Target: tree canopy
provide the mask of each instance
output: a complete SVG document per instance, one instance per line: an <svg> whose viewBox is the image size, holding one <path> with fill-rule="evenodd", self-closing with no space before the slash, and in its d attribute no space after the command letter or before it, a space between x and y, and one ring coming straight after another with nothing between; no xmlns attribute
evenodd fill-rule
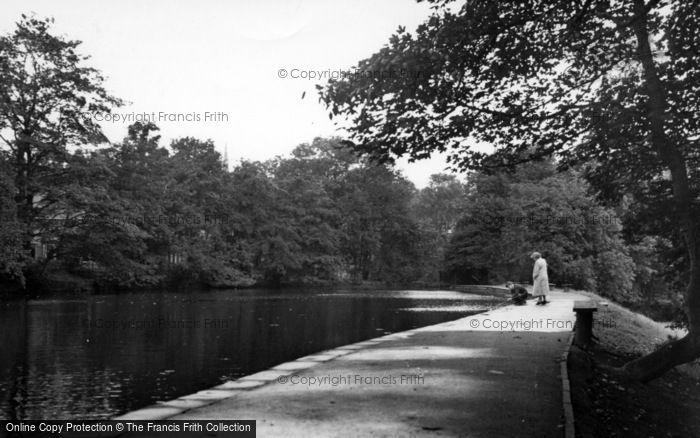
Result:
<svg viewBox="0 0 700 438"><path fill-rule="evenodd" d="M426 158L436 151L445 152L456 167L491 171L550 156L557 157L562 168L586 162L597 188L610 199L633 191L639 201L657 198L647 206L654 207L674 226L688 262L685 302L690 334L651 355L628 364L624 370L642 380L648 380L679 364L700 356L700 243L698 239L699 208L698 161L698 101L700 81L700 40L695 30L700 24L700 2L659 0L565 0L467 1L460 6L451 1L433 0L433 15L412 33L400 28L379 51L356 65L359 70L409 72L402 75L357 75L331 81L318 89L332 116L346 118L354 149L384 163L404 155L414 160ZM658 210L664 203L671 208Z"/></svg>
<svg viewBox="0 0 700 438"><path fill-rule="evenodd" d="M16 209L23 250L28 252L33 240L41 237L45 239L61 231L53 228L54 222L45 220L61 214L57 207L70 189L72 175L67 174L66 169L72 157L70 148L102 143L105 139L98 124L86 114L97 112L108 112L121 101L109 95L103 86L104 79L98 71L84 64L88 58L77 51L80 42L53 35L50 30L53 19L41 19L23 15L14 32L0 37L0 112L0 140L3 144L2 153L6 169L10 174L14 187Z"/></svg>

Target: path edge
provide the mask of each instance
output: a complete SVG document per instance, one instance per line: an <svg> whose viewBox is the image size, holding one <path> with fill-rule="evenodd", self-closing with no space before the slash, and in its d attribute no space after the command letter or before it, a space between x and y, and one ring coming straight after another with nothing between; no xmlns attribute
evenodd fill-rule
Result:
<svg viewBox="0 0 700 438"><path fill-rule="evenodd" d="M234 380L168 401L159 401L154 404L111 417L110 420L124 421L135 420L164 420L184 413L188 411L216 403L226 399L232 398L245 392L285 378L293 373L307 370L318 364L332 360L387 341L407 338L424 329L449 324L484 313L488 313L492 309L485 309L481 312L436 324L392 333L321 351L283 363L274 366L262 371L240 377Z"/></svg>
<svg viewBox="0 0 700 438"><path fill-rule="evenodd" d="M568 361L575 332L572 331L560 361L562 386L562 399L564 414L564 438L575 438L575 424L574 413L571 394L571 387L568 370Z"/></svg>

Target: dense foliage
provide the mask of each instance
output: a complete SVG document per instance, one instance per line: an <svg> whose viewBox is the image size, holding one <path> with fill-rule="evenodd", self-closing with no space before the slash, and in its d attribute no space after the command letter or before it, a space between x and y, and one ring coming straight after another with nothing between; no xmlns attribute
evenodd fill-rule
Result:
<svg viewBox="0 0 700 438"><path fill-rule="evenodd" d="M519 163L555 156L563 167L588 164L586 174L601 198L617 209L622 199L637 203L623 219L631 226L626 233L632 245L666 255L684 287L684 306L689 328L688 336L667 345L654 354L626 365L625 370L638 379L651 380L674 366L700 357L700 186L698 182L700 55L700 1L660 0L559 0L473 1L429 0L435 12L411 34L401 27L380 50L358 63L358 70L409 72L403 75L360 75L338 79L318 88L332 115L345 119L356 150L385 163L406 155L412 159L424 159L437 151L446 152L456 167L492 172L498 169L512 169ZM668 242L676 251L663 251Z"/></svg>
<svg viewBox="0 0 700 438"><path fill-rule="evenodd" d="M138 123L131 126L127 136L120 144L73 152L62 167L66 182L62 195L52 207L53 217L36 216L37 223L47 223L53 234L43 233L48 250L46 257L11 258L13 246L5 246L3 265L9 275L23 269L34 282L57 275L94 280L98 286L125 288L199 284L216 287L301 283L376 281L398 284L421 280L439 280L439 266L433 254L447 230L440 224L423 223L416 211L442 210L440 203L455 204L463 184L444 176L458 190L437 204L431 188L419 191L391 167L372 164L355 156L336 139L316 139L313 143L297 146L289 157L262 162L240 162L229 171L212 142L182 137L163 147L155 125ZM9 239L18 234L11 225L18 222L12 201L3 202L3 237ZM2 181L10 181L9 172L4 171Z"/></svg>
<svg viewBox="0 0 700 438"><path fill-rule="evenodd" d="M638 288L633 288L635 264L621 236L621 222L616 212L600 205L590 193L590 188L574 170L559 174L553 162L545 162L522 165L514 173L479 174L470 179L464 214L457 226L449 246L447 262L462 275L463 281L485 283L509 280L531 282L532 262L528 255L536 250L542 253L548 261L550 282L593 291L627 301L639 296Z"/></svg>
<svg viewBox="0 0 700 438"><path fill-rule="evenodd" d="M136 123L130 127L122 143L105 146L99 127L83 114L107 110L121 102L105 93L99 72L83 65L87 58L76 53L78 43L50 35L51 20L23 17L14 33L2 38L3 74L7 81L2 100L3 153L0 173L4 196L0 200L2 250L0 260L5 278L37 281L54 276L88 278L104 285L129 288L198 283L214 287L338 281L431 282L486 282L528 279L530 261L526 255L536 247L550 259L553 280L629 299L652 295L661 284L657 251L668 251L669 239L650 233L630 233L639 227L625 227L627 238L635 243L628 247L620 240L619 212L627 221L639 217L637 203L628 202L628 208L605 209L590 197L591 187L580 179L580 172L613 204L620 204L604 175L610 166L592 156L583 171L558 175L550 162L520 167L516 173L472 174L468 186L449 175L433 175L428 187L419 191L388 165L376 165L360 158L339 139L320 139L298 146L289 156L264 162L240 162L229 171L212 142L185 137L163 146L156 125ZM45 245L46 254L37 254L37 246Z"/></svg>

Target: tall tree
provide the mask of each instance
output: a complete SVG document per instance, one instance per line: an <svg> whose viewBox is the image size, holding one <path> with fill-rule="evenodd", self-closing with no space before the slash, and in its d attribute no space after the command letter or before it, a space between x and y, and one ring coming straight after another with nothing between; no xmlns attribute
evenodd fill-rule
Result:
<svg viewBox="0 0 700 438"><path fill-rule="evenodd" d="M229 213L236 225L235 232L235 243L234 247L238 256L238 264L242 272L258 282L268 280L272 277L280 277L286 272L285 261L287 253L283 238L278 233L277 198L279 190L271 179L265 164L258 162L243 161L231 171L229 183L233 188L234 192L229 202Z"/></svg>
<svg viewBox="0 0 700 438"><path fill-rule="evenodd" d="M158 269L171 248L170 244L173 239L173 229L166 212L170 177L168 162L169 152L159 144L158 128L152 124L137 123L128 127L128 134L121 143L104 149L74 156L70 168L73 175L80 175L60 199L59 206L72 220L65 221L69 228L58 234L58 251L57 258L71 266L85 259L93 261L101 268L100 279L111 286L125 287L156 286L163 280L163 273Z"/></svg>
<svg viewBox="0 0 700 438"><path fill-rule="evenodd" d="M231 246L235 227L228 213L229 209L228 203L231 192L226 184L228 176L221 157L211 140L203 141L189 137L185 137L172 142L170 146L174 153L169 162L169 173L164 212L172 232L169 244L169 250L183 258L183 274L200 279L208 283L224 284L237 276L230 265Z"/></svg>
<svg viewBox="0 0 700 438"><path fill-rule="evenodd" d="M643 382L657 377L674 366L700 357L700 253L697 166L700 102L700 37L695 30L700 26L700 2L656 0L584 0L467 1L458 9L448 0L433 0L434 14L412 34L400 29L380 51L358 64L360 70L410 72L406 75L356 75L331 82L320 91L332 114L349 117L357 150L386 162L404 154L414 159L427 158L433 151L446 151L454 164L465 169L491 170L556 154L567 164L595 156L601 163L642 161L650 171L639 175L641 182L669 175L673 220L684 245L689 266L685 302L689 325L688 335L624 366L626 373ZM608 167L614 178L631 181L627 168ZM490 152L473 149L474 142L489 143L494 149ZM623 138L625 133L632 133L623 144L608 137Z"/></svg>
<svg viewBox="0 0 700 438"><path fill-rule="evenodd" d="M273 161L272 166L272 174L276 190L281 219L285 222L288 236L293 238L295 251L294 257L298 262L296 268L291 270L290 274L296 274L297 279L307 281L335 279L342 265L342 258L339 250L341 214L333 198L333 190L344 176L350 162L343 159L337 140L316 138L311 144L298 145L292 152L291 157Z"/></svg>
<svg viewBox="0 0 700 438"><path fill-rule="evenodd" d="M422 272L414 267L422 260L420 250L422 235L417 223L410 213L411 204L416 191L414 185L389 166L373 164L363 160L360 165L349 170L338 193L337 203L343 219L341 226L343 231L341 246L343 253L349 258L353 277L359 280L383 280L391 282L408 282L420 278Z"/></svg>
<svg viewBox="0 0 700 438"><path fill-rule="evenodd" d="M0 135L3 149L7 150L15 188L16 214L23 231L23 247L30 248L33 238L52 235L55 231L37 222L38 218L47 218L55 215L54 207L63 193L57 185L63 179L71 153L70 148L103 142L105 138L90 113L106 112L121 102L107 93L103 87L103 78L97 70L84 65L88 58L78 53L79 41L68 40L50 33L52 19L41 19L23 15L14 32L0 37Z"/></svg>
<svg viewBox="0 0 700 438"><path fill-rule="evenodd" d="M419 191L413 202L413 213L424 232L424 237L429 248L424 257L425 264L431 281L442 281L441 272L445 271L444 266L445 250L459 220L463 216L467 193L465 185L457 179L456 175L442 174L435 174L430 177L429 185Z"/></svg>

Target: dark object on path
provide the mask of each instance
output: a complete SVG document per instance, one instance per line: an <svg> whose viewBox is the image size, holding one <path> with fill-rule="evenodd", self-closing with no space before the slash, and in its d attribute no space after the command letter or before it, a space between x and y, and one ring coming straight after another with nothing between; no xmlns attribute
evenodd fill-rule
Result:
<svg viewBox="0 0 700 438"><path fill-rule="evenodd" d="M523 286L509 282L505 284L511 290L511 296L510 300L516 305L525 305L528 296L528 292Z"/></svg>
<svg viewBox="0 0 700 438"><path fill-rule="evenodd" d="M583 301L575 301L573 309L576 313L575 333L574 344L582 348L587 348L592 341L593 333L593 312L597 311L597 302L590 300Z"/></svg>

